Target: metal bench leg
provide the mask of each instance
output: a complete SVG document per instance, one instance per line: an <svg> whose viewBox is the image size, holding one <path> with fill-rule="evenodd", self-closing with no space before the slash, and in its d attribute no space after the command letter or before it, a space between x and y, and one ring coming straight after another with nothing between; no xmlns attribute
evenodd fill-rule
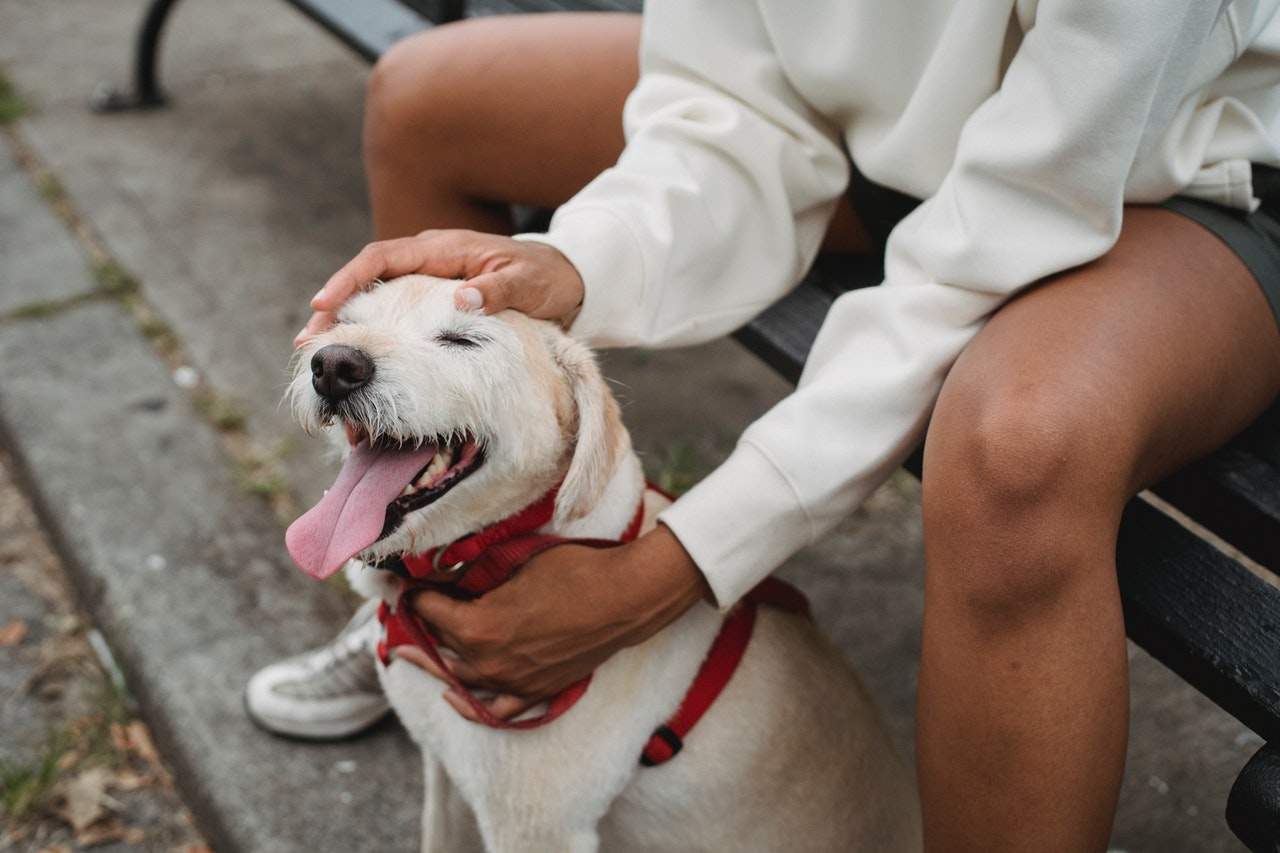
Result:
<svg viewBox="0 0 1280 853"><path fill-rule="evenodd" d="M133 91L124 91L105 85L94 94L91 105L95 111L104 112L158 108L165 104L165 98L160 88L158 79L160 42L164 26L177 0L153 0L146 12L136 38L134 62Z"/></svg>
<svg viewBox="0 0 1280 853"><path fill-rule="evenodd" d="M1229 827L1252 853L1276 853L1280 848L1280 747L1268 744L1260 748L1242 770L1231 789L1226 806L1226 819Z"/></svg>

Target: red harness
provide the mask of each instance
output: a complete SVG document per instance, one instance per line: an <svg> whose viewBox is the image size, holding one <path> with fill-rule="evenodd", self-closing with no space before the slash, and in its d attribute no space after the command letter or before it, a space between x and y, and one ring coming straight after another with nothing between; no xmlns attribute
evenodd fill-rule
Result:
<svg viewBox="0 0 1280 853"><path fill-rule="evenodd" d="M436 640L411 605L412 595L424 588L446 589L450 594L467 599L476 598L508 581L525 562L554 545L572 543L604 548L630 542L638 536L644 520L644 500L619 540L577 539L534 533L552 519L558 486L521 512L442 548L403 557L382 567L398 572L406 581L394 609L383 602L377 614L386 632L376 651L384 666L390 662L389 650L401 645L418 645L447 676L447 681L485 725L501 729L530 729L550 723L572 707L587 692L591 675L574 684L552 698L544 715L515 721L500 720L454 676L439 654ZM738 666L752 634L758 605L764 604L807 615L808 604L801 592L781 581L769 577L745 596L724 622L692 684L674 715L654 732L642 752L640 762L648 767L667 762L680 751L685 737L721 693Z"/></svg>

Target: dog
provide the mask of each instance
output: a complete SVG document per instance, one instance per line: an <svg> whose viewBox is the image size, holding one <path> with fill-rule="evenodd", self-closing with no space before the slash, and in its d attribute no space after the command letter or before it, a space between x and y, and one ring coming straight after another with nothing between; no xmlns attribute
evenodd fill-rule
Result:
<svg viewBox="0 0 1280 853"><path fill-rule="evenodd" d="M914 851L921 847L918 806L912 776L894 753L872 701L854 672L804 615L767 606L759 608L741 662L676 755L657 767L644 767L637 758L681 705L728 617L701 603L647 641L619 652L598 668L580 699L555 722L525 730L495 729L465 720L444 701L444 683L393 654L378 666L382 685L395 711L425 757L424 851L515 853L534 851ZM318 505L291 527L287 539L294 560L319 578L345 566L354 588L395 608L403 580L380 565L447 546L554 496L540 534L618 540L639 519L646 530L666 499L649 492L619 410L590 351L554 325L510 310L488 315L454 307L455 281L410 275L380 284L346 302L335 325L300 349L288 394L303 429L328 431L348 455L339 479Z"/></svg>

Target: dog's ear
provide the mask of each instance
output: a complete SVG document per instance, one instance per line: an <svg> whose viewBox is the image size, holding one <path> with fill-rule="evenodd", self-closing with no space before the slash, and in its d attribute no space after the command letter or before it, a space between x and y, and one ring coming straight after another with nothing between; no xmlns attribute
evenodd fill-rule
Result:
<svg viewBox="0 0 1280 853"><path fill-rule="evenodd" d="M566 336L556 333L552 342L552 353L557 365L567 378L575 413L574 438L570 463L557 497L556 520L561 523L583 517L596 506L626 449L629 439L622 422L618 404L609 390L592 353L586 347Z"/></svg>

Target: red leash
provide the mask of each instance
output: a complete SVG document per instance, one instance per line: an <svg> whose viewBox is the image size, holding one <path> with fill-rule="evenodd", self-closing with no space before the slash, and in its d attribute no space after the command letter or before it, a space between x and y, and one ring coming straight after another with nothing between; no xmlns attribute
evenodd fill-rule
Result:
<svg viewBox="0 0 1280 853"><path fill-rule="evenodd" d="M515 721L500 720L456 678L439 653L437 641L412 607L412 596L423 589L443 589L466 598L476 598L508 581L529 559L555 545L570 543L606 548L635 540L644 522L644 500L620 540L562 538L533 532L547 523L553 515L557 487L518 514L442 548L404 557L395 568L410 576L394 610L384 602L377 612L386 634L378 646L378 656L385 666L390 662L389 650L401 645L419 646L446 676L446 680L484 725L501 729L531 729L550 723L568 710L584 695L591 681L590 675L553 696L544 715ZM758 605L765 604L807 614L808 605L799 590L771 577L751 591L725 621L682 703L670 720L656 730L642 752L641 763L649 767L666 762L681 750L684 738L707 711L732 677L751 637Z"/></svg>

